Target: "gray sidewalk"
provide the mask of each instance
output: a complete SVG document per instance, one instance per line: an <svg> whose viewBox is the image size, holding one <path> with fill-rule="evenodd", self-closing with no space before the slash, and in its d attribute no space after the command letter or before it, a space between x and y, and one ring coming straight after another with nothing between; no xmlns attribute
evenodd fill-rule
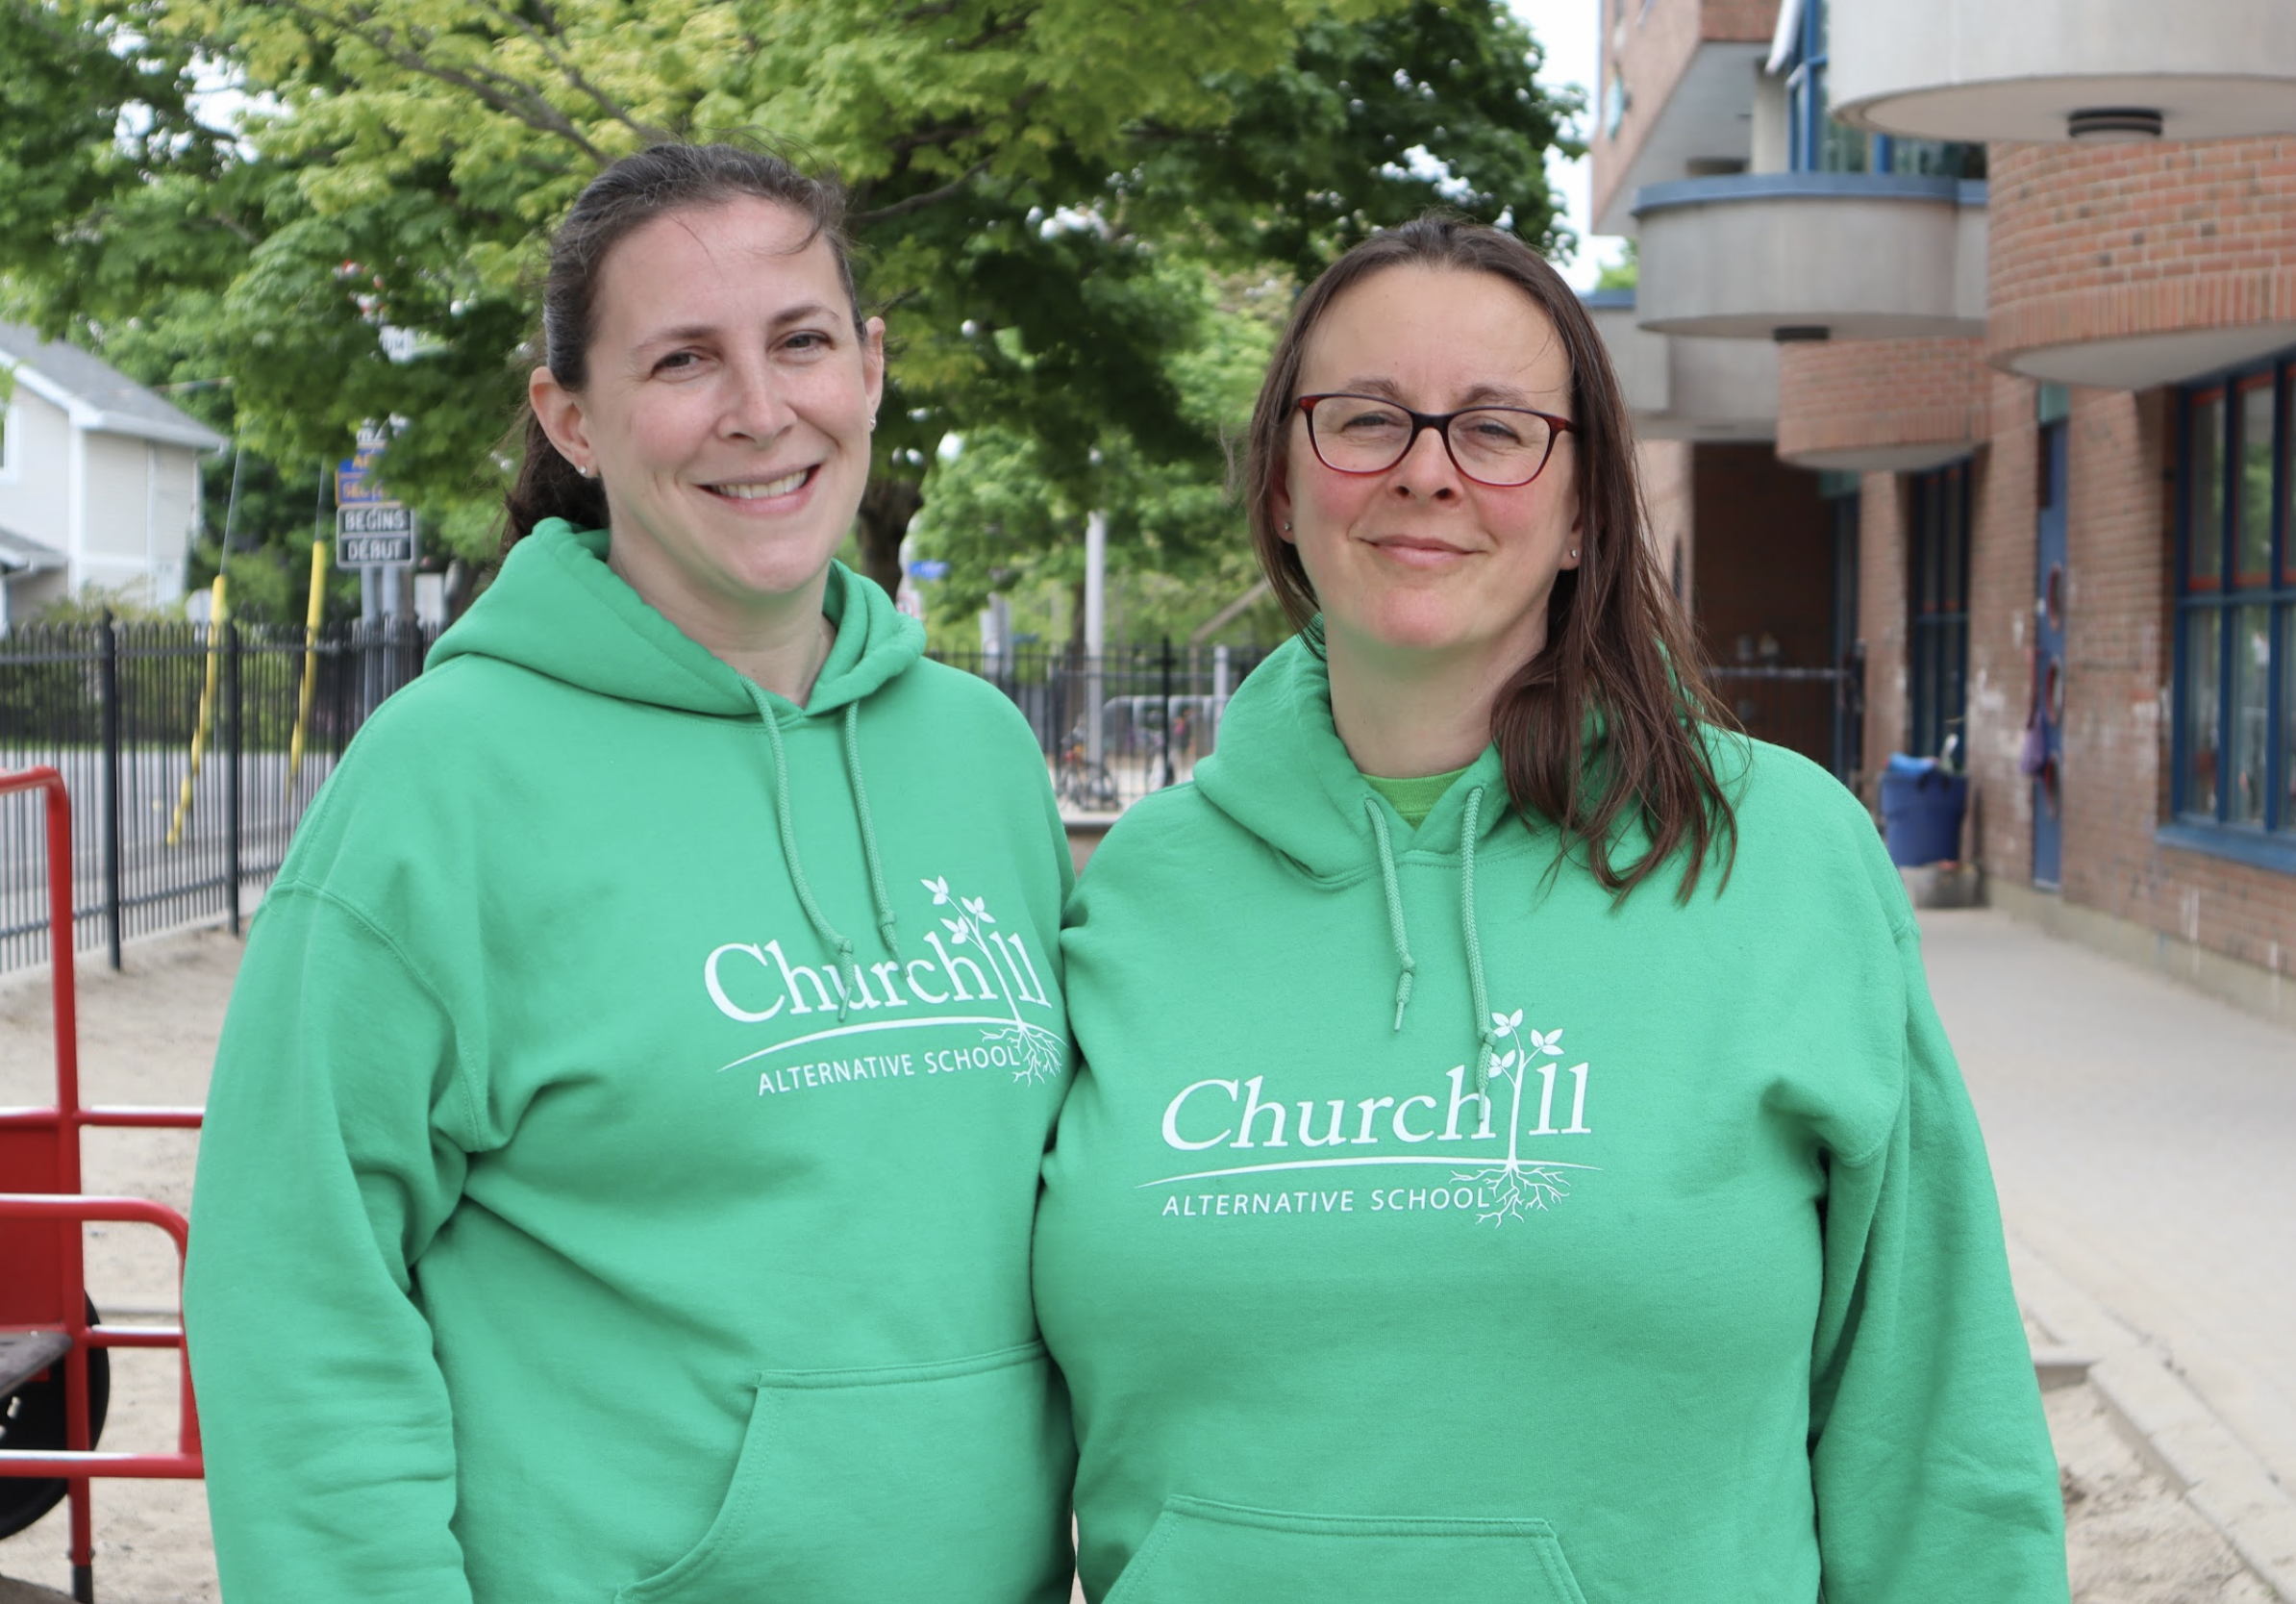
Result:
<svg viewBox="0 0 2296 1604"><path fill-rule="evenodd" d="M1931 985L1979 1110L2000 1190L2021 1300L2053 1338L2100 1361L2092 1376L2154 1458L2284 1596L2296 1591L2296 1034L1992 911L1927 912L1923 936Z"/></svg>

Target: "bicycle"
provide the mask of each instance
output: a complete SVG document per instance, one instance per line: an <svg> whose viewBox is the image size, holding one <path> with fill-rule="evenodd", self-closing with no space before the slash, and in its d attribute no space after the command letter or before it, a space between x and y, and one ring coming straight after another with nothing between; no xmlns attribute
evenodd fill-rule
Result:
<svg viewBox="0 0 2296 1604"><path fill-rule="evenodd" d="M1106 764L1090 758L1082 733L1072 736L1060 756L1055 776L1056 795L1064 803L1082 812L1110 812L1117 810L1119 797L1116 785Z"/></svg>

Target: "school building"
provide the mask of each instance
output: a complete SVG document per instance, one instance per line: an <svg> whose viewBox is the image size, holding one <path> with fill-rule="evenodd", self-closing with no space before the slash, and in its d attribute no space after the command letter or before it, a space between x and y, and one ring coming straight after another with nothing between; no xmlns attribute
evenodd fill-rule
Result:
<svg viewBox="0 0 2296 1604"><path fill-rule="evenodd" d="M1820 751L1872 803L1888 754L1957 755L1972 784L1962 849L1992 903L2296 1019L2296 4L2259 0L1593 0L1603 6L1603 63L1592 134L1593 231L1638 240L1638 289L1588 297L1618 360L1642 436L1656 535L1718 663L1768 660L1853 670L1863 696Z"/></svg>

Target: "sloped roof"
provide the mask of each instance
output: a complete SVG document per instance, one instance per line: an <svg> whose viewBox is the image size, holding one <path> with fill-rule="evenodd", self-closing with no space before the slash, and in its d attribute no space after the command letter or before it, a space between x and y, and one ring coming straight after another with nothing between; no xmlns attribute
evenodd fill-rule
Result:
<svg viewBox="0 0 2296 1604"><path fill-rule="evenodd" d="M67 560L64 553L0 526L0 574L48 571L65 566Z"/></svg>
<svg viewBox="0 0 2296 1604"><path fill-rule="evenodd" d="M210 450L220 449L229 441L143 386L137 385L94 356L65 342L44 340L29 326L0 322L0 362L15 366L15 379L67 411L75 427Z"/></svg>

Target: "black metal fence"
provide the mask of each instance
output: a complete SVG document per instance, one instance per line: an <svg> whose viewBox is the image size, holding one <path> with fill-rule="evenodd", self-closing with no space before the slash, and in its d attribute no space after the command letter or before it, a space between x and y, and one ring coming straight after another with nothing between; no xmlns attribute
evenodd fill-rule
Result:
<svg viewBox="0 0 2296 1604"><path fill-rule="evenodd" d="M1020 647L999 652L936 653L940 660L988 680L1012 699L1034 729L1064 809L1080 814L1114 813L1149 791L1191 777L1196 759L1212 749L1228 700L1240 681L1267 656L1268 647L1178 647L1168 640L1159 644L1111 647L1097 658L1061 647Z"/></svg>
<svg viewBox="0 0 2296 1604"><path fill-rule="evenodd" d="M73 805L73 892L76 947L106 945L116 967L122 940L190 921L222 916L237 928L243 895L274 874L301 814L365 716L392 689L414 675L436 632L409 622L331 626L312 641L299 627L115 621L18 628L0 639L0 770L49 764L62 771ZM0 971L46 961L46 864L36 798L0 801Z"/></svg>
<svg viewBox="0 0 2296 1604"><path fill-rule="evenodd" d="M303 811L372 708L416 673L437 631L409 623L331 625L312 641L291 627L118 622L22 627L0 639L0 770L50 764L63 772L73 801L75 942L81 950L106 944L116 966L123 940L196 920L222 917L237 930L242 901L273 876ZM1267 653L1262 647L1180 647L1170 642L1111 648L1096 659L1060 646L935 654L998 686L1030 721L1065 812L1111 815L1148 791L1190 778L1197 759L1214 748L1229 697ZM1846 779L1859 766L1860 686L1856 664L1837 670L1729 665L1709 670L1710 681L1749 733L1802 752ZM37 798L0 798L0 972L46 960L45 853Z"/></svg>
<svg viewBox="0 0 2296 1604"><path fill-rule="evenodd" d="M1005 653L938 654L943 660L996 683L1027 715L1049 763L1063 808L1080 813L1116 812L1147 792L1190 777L1196 760L1213 748L1229 697L1243 678L1267 655L1267 647L1177 647L1169 642L1111 648L1098 660L1063 648L1026 648ZM1862 723L1861 676L1855 664L1835 669L1736 664L1708 668L1709 681L1749 735L1798 751L1846 780L1859 769Z"/></svg>

